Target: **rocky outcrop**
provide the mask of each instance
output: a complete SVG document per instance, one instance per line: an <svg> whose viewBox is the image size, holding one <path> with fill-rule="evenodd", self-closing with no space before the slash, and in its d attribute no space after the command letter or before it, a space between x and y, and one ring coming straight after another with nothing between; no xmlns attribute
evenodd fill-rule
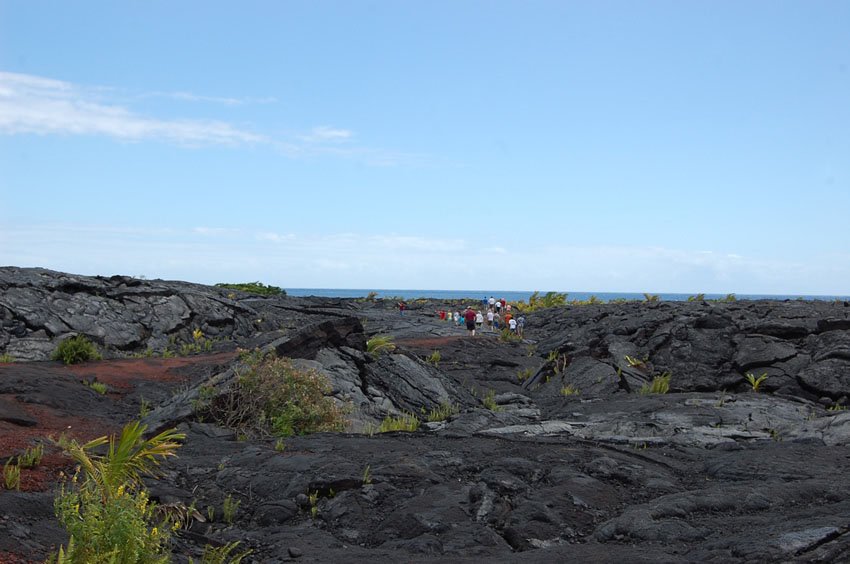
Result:
<svg viewBox="0 0 850 564"><path fill-rule="evenodd" d="M341 315L337 312L322 311L324 305L338 305L338 300L302 300L284 297L264 299L238 291L189 283L157 280L141 280L125 276L97 277L73 275L42 269L3 267L0 271L0 350L18 360L43 360L48 358L60 340L68 335L83 334L98 344L109 358L148 350L160 352L170 345L193 342L192 332L197 329L220 348L245 344L250 346L264 342L260 335L269 334L268 339L319 319Z"/></svg>
<svg viewBox="0 0 850 564"><path fill-rule="evenodd" d="M750 387L745 374L768 375L761 388L766 392L845 404L850 387L850 303L818 301L760 301L756 302L680 302L616 304L572 307L529 316L528 335L539 339L538 348L545 353L553 350L565 355L569 364L580 363L579 370L567 368L565 380L574 382L588 390L588 362L594 361L625 373L619 388L628 390L664 372L671 372L670 389L681 392L744 391ZM532 387L545 374L527 384ZM601 367L602 381L609 381ZM635 361L625 362L626 354Z"/></svg>

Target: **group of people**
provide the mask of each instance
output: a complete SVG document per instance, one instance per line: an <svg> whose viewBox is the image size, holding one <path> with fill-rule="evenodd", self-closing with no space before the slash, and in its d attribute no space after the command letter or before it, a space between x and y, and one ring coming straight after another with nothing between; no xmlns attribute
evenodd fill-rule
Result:
<svg viewBox="0 0 850 564"><path fill-rule="evenodd" d="M458 311L452 312L438 309L437 314L440 319L455 323L459 326L464 324L471 335L475 336L477 330L481 330L486 320L486 326L490 332L495 332L501 330L502 324L512 332L522 338L526 319L521 313L517 318L511 311L511 304L508 304L504 298L498 300L491 296L482 300L482 310L477 310L471 305L462 313ZM481 311L486 310L486 314Z"/></svg>

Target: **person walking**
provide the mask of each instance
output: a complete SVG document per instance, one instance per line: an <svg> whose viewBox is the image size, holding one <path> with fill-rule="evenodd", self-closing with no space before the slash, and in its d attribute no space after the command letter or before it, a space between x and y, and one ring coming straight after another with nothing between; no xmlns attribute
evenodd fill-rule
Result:
<svg viewBox="0 0 850 564"><path fill-rule="evenodd" d="M483 315L481 311L477 311L475 321L476 319L476 328L480 331L483 325L484 319Z"/></svg>
<svg viewBox="0 0 850 564"><path fill-rule="evenodd" d="M488 328L491 332L493 331L493 327L494 313L490 308L487 312L487 324Z"/></svg>
<svg viewBox="0 0 850 564"><path fill-rule="evenodd" d="M476 324L475 322L476 318L476 314L471 307L465 311L464 316L466 323L466 327L471 336L475 337Z"/></svg>
<svg viewBox="0 0 850 564"><path fill-rule="evenodd" d="M520 315L517 320L517 334L521 337L523 337L524 333L524 329L526 321L524 315Z"/></svg>

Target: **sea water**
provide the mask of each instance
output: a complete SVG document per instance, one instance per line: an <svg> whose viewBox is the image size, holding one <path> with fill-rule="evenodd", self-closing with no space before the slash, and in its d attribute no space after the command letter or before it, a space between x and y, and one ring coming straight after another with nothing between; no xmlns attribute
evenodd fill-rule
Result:
<svg viewBox="0 0 850 564"><path fill-rule="evenodd" d="M442 299L471 299L479 302L485 298L494 297L498 299L503 298L508 301L527 301L533 292L529 291L481 290L427 290L405 289L328 289L306 288L286 288L287 294L291 296L308 296L342 298L362 298L375 291L377 298L412 300L419 298ZM646 296L642 293L582 292L567 292L567 299L584 301L593 296L605 302L617 299L644 300ZM781 295L743 294L735 294L736 299L747 300L792 300L796 299L813 300L823 300L850 299L846 296ZM667 293L658 293L659 298L664 301L685 301L694 294ZM705 294L706 299L724 299L728 294ZM541 296L547 292L540 291Z"/></svg>

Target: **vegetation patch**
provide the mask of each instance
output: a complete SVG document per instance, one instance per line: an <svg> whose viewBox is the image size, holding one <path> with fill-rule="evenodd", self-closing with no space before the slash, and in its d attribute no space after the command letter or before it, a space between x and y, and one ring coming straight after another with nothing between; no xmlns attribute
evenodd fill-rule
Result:
<svg viewBox="0 0 850 564"><path fill-rule="evenodd" d="M87 384L91 389L98 393L102 395L106 394L108 389L106 384L95 380Z"/></svg>
<svg viewBox="0 0 850 564"><path fill-rule="evenodd" d="M240 564L244 558L252 553L252 550L248 550L237 553L236 551L241 541L234 541L218 547L210 545L206 545L201 559L201 564ZM190 556L189 563L194 564L194 561Z"/></svg>
<svg viewBox="0 0 850 564"><path fill-rule="evenodd" d="M43 444L39 444L34 447L28 447L22 455L18 455L18 465L23 468L32 468L38 466L43 458L44 452Z"/></svg>
<svg viewBox="0 0 850 564"><path fill-rule="evenodd" d="M96 347L88 338L83 335L78 335L73 337L66 339L59 343L52 355L50 359L60 361L67 365L79 363L94 360L101 360L102 356L99 352Z"/></svg>
<svg viewBox="0 0 850 564"><path fill-rule="evenodd" d="M316 432L342 431L347 423L343 409L330 397L331 387L326 377L314 370L308 370L295 367L290 359L277 357L272 354L257 358L247 366L227 392L214 398L209 394L200 400L199 410L205 413L218 423L236 430L245 437L286 437Z"/></svg>
<svg viewBox="0 0 850 564"><path fill-rule="evenodd" d="M431 354L425 361L435 366L438 366L441 359L441 355L440 351L435 349Z"/></svg>
<svg viewBox="0 0 850 564"><path fill-rule="evenodd" d="M236 290L252 294L263 296L285 296L286 292L282 288L264 284L258 281L253 282L239 283L217 283L215 286L223 288Z"/></svg>
<svg viewBox="0 0 850 564"><path fill-rule="evenodd" d="M407 413L399 416L389 416L384 419L379 427L378 432L382 433L386 432L399 431L414 432L420 427L420 421L417 416L411 413Z"/></svg>
<svg viewBox="0 0 850 564"><path fill-rule="evenodd" d="M541 296L539 291L536 291L529 297L527 305L524 301L519 301L513 304L520 312L531 312L543 309L566 306L568 293L548 292Z"/></svg>
<svg viewBox="0 0 850 564"><path fill-rule="evenodd" d="M642 386L639 393L642 395L657 394L665 394L669 391L669 387L671 376L671 372L666 372L654 377L651 383L647 383Z"/></svg>
<svg viewBox="0 0 850 564"><path fill-rule="evenodd" d="M561 395L566 397L578 395L580 394L580 390L576 388L571 385L566 385L561 388L560 393Z"/></svg>
<svg viewBox="0 0 850 564"><path fill-rule="evenodd" d="M11 363L15 362L15 360L13 356L7 353L3 353L5 354L0 354L0 364L5 363Z"/></svg>
<svg viewBox="0 0 850 564"><path fill-rule="evenodd" d="M502 406L498 405L495 399L495 390L491 389L487 391L482 399L482 403L484 407L491 411L495 412L502 411Z"/></svg>
<svg viewBox="0 0 850 564"><path fill-rule="evenodd" d="M746 373L745 377L751 386L753 392L758 392L762 383L768 378L767 374L766 372L757 377L751 373Z"/></svg>
<svg viewBox="0 0 850 564"><path fill-rule="evenodd" d="M427 421L432 422L438 422L446 420L453 415L459 413L459 407L451 403L445 402L440 404L440 406L431 409L427 416Z"/></svg>
<svg viewBox="0 0 850 564"><path fill-rule="evenodd" d="M388 335L377 335L367 340L367 352L375 358L379 357L382 354L391 352L395 350L396 346L393 342L393 337Z"/></svg>
<svg viewBox="0 0 850 564"><path fill-rule="evenodd" d="M9 458L4 466L3 476L5 489L10 490L20 490L20 464L12 464L12 458Z"/></svg>
<svg viewBox="0 0 850 564"><path fill-rule="evenodd" d="M161 459L174 455L184 435L173 430L166 431L150 439L144 440L145 426L131 421L122 431L120 438L104 436L82 445L72 440L60 440L59 443L78 465L78 472L67 482L63 484L54 504L57 517L70 536L67 547L60 548L58 561L72 563L158 563L171 561L168 546L171 530L178 528L179 524L156 520L154 509L142 484L142 475L153 475ZM109 444L105 455L93 454L94 449Z"/></svg>

